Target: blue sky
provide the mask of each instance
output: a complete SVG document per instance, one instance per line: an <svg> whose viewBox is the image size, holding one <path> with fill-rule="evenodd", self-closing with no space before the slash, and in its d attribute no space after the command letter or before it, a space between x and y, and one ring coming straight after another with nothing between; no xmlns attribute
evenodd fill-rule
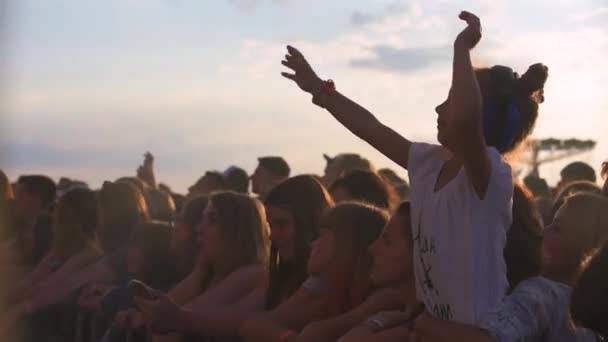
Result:
<svg viewBox="0 0 608 342"><path fill-rule="evenodd" d="M597 150L580 158L596 166L608 155L608 97L608 67L605 62L608 51L608 6L604 0L510 0L434 0L420 1L398 0L104 0L8 0L5 5L0 48L7 57L0 66L5 79L0 154L2 168L13 178L23 173L45 173L54 177L71 176L99 185L101 181L133 173L146 149L156 154L158 178L182 191L206 170L237 164L251 171L260 155L285 155L295 171L322 173L322 153L353 151L367 155L380 166L395 166L338 125L328 114L310 104L310 98L279 76L285 44L291 43L301 48L322 76L333 78L342 91L366 106L382 120L413 140L435 141L434 106L444 98L450 83L450 44L462 25L455 17L462 8L479 13L484 25L484 39L474 54L476 65L506 64L523 73L530 64L541 61L550 67L550 76L535 136L580 137L600 140ZM559 163L542 171L552 181L559 168Z"/></svg>

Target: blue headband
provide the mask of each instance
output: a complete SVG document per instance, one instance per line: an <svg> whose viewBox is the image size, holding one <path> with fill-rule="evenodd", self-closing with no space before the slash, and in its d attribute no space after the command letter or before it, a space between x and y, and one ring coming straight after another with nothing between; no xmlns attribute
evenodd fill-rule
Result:
<svg viewBox="0 0 608 342"><path fill-rule="evenodd" d="M489 141L494 142L495 147L501 153L505 152L514 141L521 128L521 114L513 98L513 84L516 78L516 74L510 68L502 66L494 66L491 70L495 77L496 85L497 100L484 102L483 109L483 122L484 136L487 142ZM502 108L505 112L504 122L498 122L498 115ZM497 125L503 124L500 130L497 133ZM499 140L493 135L500 134Z"/></svg>

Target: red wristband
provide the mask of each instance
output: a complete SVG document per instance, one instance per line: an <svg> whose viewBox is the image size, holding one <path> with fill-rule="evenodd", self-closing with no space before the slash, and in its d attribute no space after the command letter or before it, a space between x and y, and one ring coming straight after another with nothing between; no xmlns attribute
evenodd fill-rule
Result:
<svg viewBox="0 0 608 342"><path fill-rule="evenodd" d="M328 97L332 95L336 90L335 82L330 79L326 81L322 81L322 85L317 92L313 94L313 103L323 108L326 108L326 104Z"/></svg>

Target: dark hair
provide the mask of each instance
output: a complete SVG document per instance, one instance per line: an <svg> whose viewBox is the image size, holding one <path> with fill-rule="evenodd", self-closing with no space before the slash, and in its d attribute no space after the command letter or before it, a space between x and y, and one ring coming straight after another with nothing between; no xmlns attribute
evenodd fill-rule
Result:
<svg viewBox="0 0 608 342"><path fill-rule="evenodd" d="M607 161L603 163L602 164L602 165L600 173L603 178L608 178L608 161Z"/></svg>
<svg viewBox="0 0 608 342"><path fill-rule="evenodd" d="M570 182L575 181L583 181L596 182L596 173L594 169L589 165L581 161L577 161L569 164L562 169L560 173L562 179L569 179Z"/></svg>
<svg viewBox="0 0 608 342"><path fill-rule="evenodd" d="M267 206L274 206L289 211L294 218L296 234L296 249L293 261L287 262L279 258L277 246L271 246L269 265L269 283L265 301L265 309L271 309L277 306L283 298L287 298L296 291L307 276L307 264L310 251L310 244L318 237L321 217L328 208L333 207L333 201L323 185L312 176L302 175L288 179L274 187L268 195L264 203Z"/></svg>
<svg viewBox="0 0 608 342"><path fill-rule="evenodd" d="M409 195L410 189L408 182L404 179L398 176L396 172L388 168L384 168L377 171L380 177L381 177L392 186L395 192L399 197L402 200L406 199Z"/></svg>
<svg viewBox="0 0 608 342"><path fill-rule="evenodd" d="M321 221L321 227L334 232L336 244L336 252L346 257L348 264L342 265L340 270L335 270L332 289L336 292L330 298L325 312L329 317L349 311L360 304L369 294L371 287L370 273L372 262L372 258L368 251L370 244L379 237L389 218L388 213L376 207L361 203L352 202L340 204L326 212Z"/></svg>
<svg viewBox="0 0 608 342"><path fill-rule="evenodd" d="M104 182L103 187L98 191L99 216L101 224L98 227L98 235L103 248L106 252L116 250L126 241L134 226L149 219L148 208L144 196L134 184L127 182Z"/></svg>
<svg viewBox="0 0 608 342"><path fill-rule="evenodd" d="M231 167L225 172L224 177L229 189L236 192L246 194L249 190L249 177L247 173L244 169L237 167Z"/></svg>
<svg viewBox="0 0 608 342"><path fill-rule="evenodd" d="M606 243L586 264L582 273L579 277L572 291L570 306L570 313L574 322L578 325L594 331L605 337L608 336L608 243Z"/></svg>
<svg viewBox="0 0 608 342"><path fill-rule="evenodd" d="M144 279L141 280L154 286L165 286L171 284L175 279L174 267L171 263L172 260L170 256L169 244L171 239L171 229L168 223L157 221L141 222L134 227L129 240L129 245L141 249L144 256Z"/></svg>
<svg viewBox="0 0 608 342"><path fill-rule="evenodd" d="M541 270L542 229L541 218L531 194L529 190L518 184L514 185L512 216L512 223L507 233L507 241L503 253L505 260L507 271L507 277L511 291L522 281L528 278L539 275Z"/></svg>
<svg viewBox="0 0 608 342"><path fill-rule="evenodd" d="M97 200L93 191L85 189L73 189L62 196L59 200L58 204L55 209L56 214L67 208L74 217L74 222L63 222L61 217L57 215L54 224L54 234L53 241L54 249L64 257L69 257L80 251L89 242L93 241L95 237L95 229L97 225Z"/></svg>
<svg viewBox="0 0 608 342"><path fill-rule="evenodd" d="M586 193L601 194L602 189L596 184L592 182L586 181L576 181L568 184L563 188L557 196L553 206L552 215L553 217L557 213L558 209L564 204L567 198L579 193Z"/></svg>
<svg viewBox="0 0 608 342"><path fill-rule="evenodd" d="M526 187L530 190L535 197L551 197L551 191L548 184L545 179L535 175L530 174L524 178L524 183Z"/></svg>
<svg viewBox="0 0 608 342"><path fill-rule="evenodd" d="M53 180L47 176L39 175L25 175L20 177L17 182L22 189L31 194L39 196L43 206L48 207L54 202L56 194L56 186Z"/></svg>
<svg viewBox="0 0 608 342"><path fill-rule="evenodd" d="M494 119L490 120L492 124L484 123L486 144L497 148L500 153L507 153L512 151L527 137L531 134L537 119L539 104L544 102L544 85L548 77L548 68L540 62L530 66L526 72L520 77L511 70L500 66L477 70L478 77L487 76L491 81L491 89L481 89L488 91L490 99L484 96L484 102L493 99L497 104L499 109ZM520 114L515 132L506 132L504 127L508 127L509 106L513 101Z"/></svg>
<svg viewBox="0 0 608 342"><path fill-rule="evenodd" d="M392 209L396 195L392 191L393 189L386 184L378 175L368 171L354 170L338 179L334 182L330 188L330 192L334 192L337 188L342 187L347 191L353 201L358 201L371 204L377 207L385 209Z"/></svg>
<svg viewBox="0 0 608 342"><path fill-rule="evenodd" d="M290 173L290 168L287 162L281 157L262 157L258 159L259 165L265 169L271 172L274 176L278 177L285 178L289 177Z"/></svg>

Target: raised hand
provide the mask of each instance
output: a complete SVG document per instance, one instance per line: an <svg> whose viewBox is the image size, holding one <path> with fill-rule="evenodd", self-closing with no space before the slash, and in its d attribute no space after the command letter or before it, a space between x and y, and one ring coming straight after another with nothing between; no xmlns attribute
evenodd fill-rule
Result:
<svg viewBox="0 0 608 342"><path fill-rule="evenodd" d="M471 50L478 44L482 36L482 30L480 20L477 16L469 12L464 11L459 14L459 18L467 23L467 27L460 32L455 41L455 45Z"/></svg>
<svg viewBox="0 0 608 342"><path fill-rule="evenodd" d="M280 74L284 77L294 81L301 89L309 93L313 93L322 83L321 79L316 74L301 52L291 46L287 46L288 54L285 55L285 59L281 63L285 66L294 71L294 73L283 72Z"/></svg>
<svg viewBox="0 0 608 342"><path fill-rule="evenodd" d="M156 188L156 181L154 173L154 156L150 152L146 152L144 156L144 160L143 164L138 167L137 172L137 177L147 183L151 188Z"/></svg>

